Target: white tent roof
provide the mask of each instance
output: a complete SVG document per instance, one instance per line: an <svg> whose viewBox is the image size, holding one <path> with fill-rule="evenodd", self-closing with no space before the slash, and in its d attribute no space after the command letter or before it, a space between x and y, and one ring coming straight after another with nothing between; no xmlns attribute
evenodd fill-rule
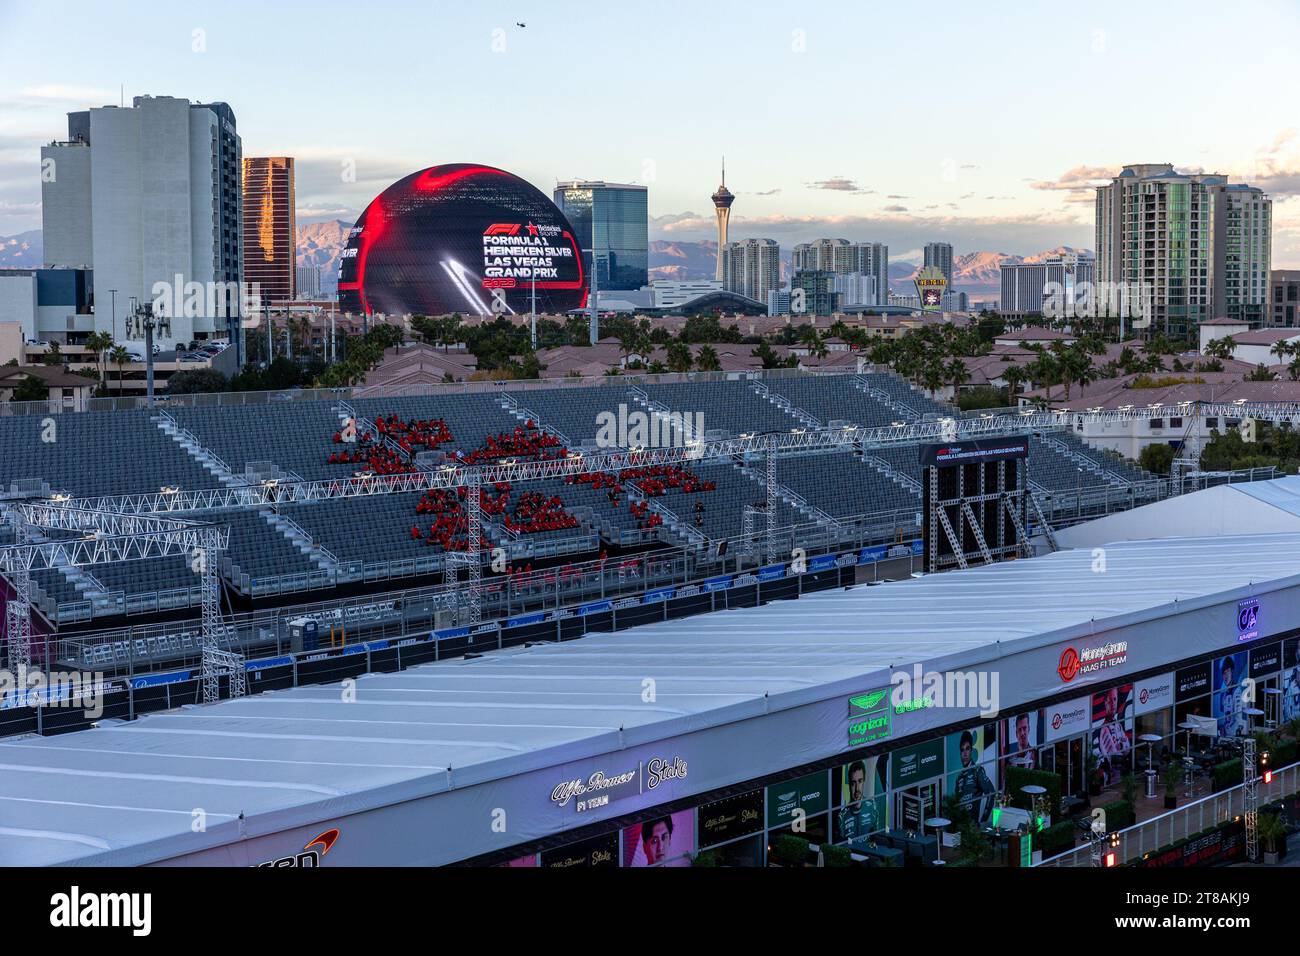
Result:
<svg viewBox="0 0 1300 956"><path fill-rule="evenodd" d="M715 613L566 642L513 649L470 660L451 660L358 679L355 702L345 703L338 684L304 687L148 716L63 736L0 739L0 865L145 862L175 856L200 846L190 828L194 809L203 808L210 826L244 815L243 833L257 835L594 755L839 695L836 685L895 665L920 662L1016 640L1047 644L1106 619L1117 625L1166 616L1175 599L1183 610L1239 587L1300 579L1300 535L1127 542L1108 548L1106 574L1093 573L1091 552L1083 550L871 587L823 592L756 608ZM656 679L656 704L642 702L644 678Z"/></svg>
<svg viewBox="0 0 1300 956"><path fill-rule="evenodd" d="M1189 494L1172 497L1150 505L1112 515L1056 532L1058 540L1064 547L1089 548L1113 541L1179 537L1283 533L1300 533L1300 477L1292 476L1274 480L1217 486Z"/></svg>

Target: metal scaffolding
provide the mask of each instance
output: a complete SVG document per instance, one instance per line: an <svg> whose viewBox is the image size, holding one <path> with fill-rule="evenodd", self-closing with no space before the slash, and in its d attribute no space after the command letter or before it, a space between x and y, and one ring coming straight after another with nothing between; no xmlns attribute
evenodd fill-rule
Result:
<svg viewBox="0 0 1300 956"><path fill-rule="evenodd" d="M964 419L940 418L875 427L797 428L791 431L704 441L696 437L674 447L615 449L592 454L573 451L561 458L532 461L507 460L475 465L453 463L391 475L377 475L362 471L346 478L311 481L266 480L255 483L196 490L166 488L152 493L50 500L33 507L124 516L144 516L332 500L466 487L470 545L466 553L449 555L451 567L463 562L468 566L467 599L469 621L473 626L481 622L482 520L478 497L469 491L496 482L512 483L663 465L689 466L707 461L764 459L766 472L766 560L776 560L777 497L776 463L779 456L819 450L868 450L928 442L949 442L1050 431L1075 430L1084 422L1134 420L1150 416L1160 405L1109 410L1067 411L1025 411L1015 414L990 414ZM1188 415L1300 420L1300 404L1233 404L1169 406ZM346 402L335 406L362 430L368 426ZM1004 489L998 496L1005 501L1029 494L1022 481L1018 490ZM1014 514L1009 516L1021 543L1027 531ZM13 632L21 635L21 625L15 622ZM956 529L943 529L955 539ZM985 543L991 554L999 549ZM958 524L969 521L963 512ZM17 577L14 569L0 568ZM1044 525L1041 509L1036 516Z"/></svg>
<svg viewBox="0 0 1300 956"><path fill-rule="evenodd" d="M1068 428L1068 419L1061 413L1036 413L963 420L941 419L864 429L857 426L819 429L795 429L789 432L702 441L692 439L674 447L618 449L588 455L572 450L563 458L534 461L505 460L481 465L447 464L432 469L383 476L361 471L347 478L312 481L284 481L269 479L256 484L189 491L175 489L121 496L95 496L67 500L65 506L100 511L152 514L171 512L188 512L330 500L465 486L471 473L476 474L481 485L565 477L588 473L665 465L688 465L707 461L751 458L772 452L778 455L817 450L850 449L862 450L951 439L953 427L959 440Z"/></svg>
<svg viewBox="0 0 1300 956"><path fill-rule="evenodd" d="M765 456L765 503L766 511L765 548L766 562L771 563L776 561L776 519L778 488L777 475L777 462L778 452L777 435L769 436L769 441Z"/></svg>
<svg viewBox="0 0 1300 956"><path fill-rule="evenodd" d="M31 665L31 623L30 578L32 570L95 566L111 563L179 555L189 557L201 577L202 647L201 681L204 703L218 700L218 680L221 673L230 676L230 696L241 696L246 688L242 656L219 647L225 632L220 613L220 580L216 572L220 553L228 547L229 531L214 525L176 517L91 510L71 506L66 501L16 502L6 504L7 520L18 529L19 543L0 547L0 572L8 576L17 593L6 609L6 640L11 669ZM35 542L39 531L54 531L64 536Z"/></svg>
<svg viewBox="0 0 1300 956"><path fill-rule="evenodd" d="M1254 736L1248 734L1242 737L1243 797L1243 813L1245 826L1246 848L1247 860L1256 864L1259 860L1258 829L1258 789L1256 741Z"/></svg>

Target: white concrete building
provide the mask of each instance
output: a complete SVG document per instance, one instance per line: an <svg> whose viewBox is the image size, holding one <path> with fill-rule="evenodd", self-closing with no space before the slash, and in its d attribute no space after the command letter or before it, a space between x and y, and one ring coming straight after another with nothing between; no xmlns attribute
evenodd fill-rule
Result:
<svg viewBox="0 0 1300 956"><path fill-rule="evenodd" d="M1282 359L1272 350L1281 341L1293 346L1300 342L1300 329L1257 329L1252 331L1244 331L1233 334L1235 345L1232 358L1255 365L1262 364L1268 366L1287 363L1290 358Z"/></svg>
<svg viewBox="0 0 1300 956"><path fill-rule="evenodd" d="M652 300L652 307L658 309L671 309L679 307L703 295L723 291L723 283L713 279L698 279L694 280L655 280L650 285Z"/></svg>
<svg viewBox="0 0 1300 956"><path fill-rule="evenodd" d="M1236 337L1248 331L1250 327L1249 323L1242 320L1230 319L1221 317L1200 323L1199 330L1199 343L1198 348L1201 353L1205 354L1206 347L1211 341L1231 336L1236 342Z"/></svg>
<svg viewBox="0 0 1300 956"><path fill-rule="evenodd" d="M834 275L833 281L834 291L839 297L838 302L840 307L859 306L871 306L879 304L875 275L858 272Z"/></svg>
<svg viewBox="0 0 1300 956"><path fill-rule="evenodd" d="M70 142L46 147L42 156L53 160L54 180L43 185L43 231L55 241L45 247L49 266L82 266L87 250L94 273L96 315L78 317L73 328L39 329L36 338L54 336L71 342L93 331L109 331L120 341L139 341L126 333L132 301L153 303L166 287L171 331L157 338L163 348L205 337L238 339L241 277L239 170L241 148L231 110L224 104L192 104L183 98L138 96L129 108L107 106L69 115ZM109 290L116 290L118 322L114 330Z"/></svg>
<svg viewBox="0 0 1300 956"><path fill-rule="evenodd" d="M89 268L93 262L91 184L91 155L88 142L80 139L47 145L41 149L42 171L42 225L43 261L47 266L62 268Z"/></svg>

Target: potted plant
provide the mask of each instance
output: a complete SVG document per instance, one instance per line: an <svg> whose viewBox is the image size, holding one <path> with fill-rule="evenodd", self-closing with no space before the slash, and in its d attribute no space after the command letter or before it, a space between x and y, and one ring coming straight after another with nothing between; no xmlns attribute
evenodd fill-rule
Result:
<svg viewBox="0 0 1300 956"><path fill-rule="evenodd" d="M1132 773L1126 773L1121 777L1120 786L1121 795L1124 800L1136 806L1138 790L1138 785L1136 776Z"/></svg>
<svg viewBox="0 0 1300 956"><path fill-rule="evenodd" d="M953 848L960 846L961 842L963 829L972 819L967 804L963 803L958 795L950 793L944 797L942 804L943 814L952 825L941 833L941 841L943 846Z"/></svg>
<svg viewBox="0 0 1300 956"><path fill-rule="evenodd" d="M715 868L721 866L719 855L715 850L706 850L700 852L692 859L692 867L706 867Z"/></svg>
<svg viewBox="0 0 1300 956"><path fill-rule="evenodd" d="M777 835L773 840L769 853L769 865L774 865L782 867L801 867L807 865L809 849L809 840L790 834L786 833Z"/></svg>
<svg viewBox="0 0 1300 956"><path fill-rule="evenodd" d="M981 828L972 820L968 819L957 831L960 841L957 847L957 860L967 866L978 866L990 856L992 851L991 841Z"/></svg>
<svg viewBox="0 0 1300 956"><path fill-rule="evenodd" d="M1284 726L1285 733L1295 741L1300 741L1300 717L1295 717L1288 721Z"/></svg>
<svg viewBox="0 0 1300 956"><path fill-rule="evenodd" d="M822 848L822 865L827 868L846 868L852 866L851 853L847 846L825 844Z"/></svg>
<svg viewBox="0 0 1300 956"><path fill-rule="evenodd" d="M1085 772L1089 797L1095 797L1100 796L1103 788L1103 781L1097 756L1089 747L1085 755Z"/></svg>
<svg viewBox="0 0 1300 956"><path fill-rule="evenodd" d="M1182 758L1174 757L1168 761L1164 770L1164 808L1170 810L1177 808L1177 788L1183 775L1183 767Z"/></svg>
<svg viewBox="0 0 1300 956"><path fill-rule="evenodd" d="M1264 813L1259 816L1257 828L1257 833L1264 852L1264 862L1271 865L1277 863L1285 846L1287 834L1287 828L1278 813Z"/></svg>

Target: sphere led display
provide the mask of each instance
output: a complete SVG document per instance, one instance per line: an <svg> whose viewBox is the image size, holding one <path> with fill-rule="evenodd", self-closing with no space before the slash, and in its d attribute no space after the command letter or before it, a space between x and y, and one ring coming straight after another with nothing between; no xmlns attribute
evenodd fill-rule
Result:
<svg viewBox="0 0 1300 956"><path fill-rule="evenodd" d="M427 168L397 181L373 200L353 227L342 255L338 288L341 308L346 312L376 314L526 314L535 299L537 312L559 313L582 308L586 304L587 282L582 255L570 223L547 196L520 178L497 168L472 164L451 164Z"/></svg>

